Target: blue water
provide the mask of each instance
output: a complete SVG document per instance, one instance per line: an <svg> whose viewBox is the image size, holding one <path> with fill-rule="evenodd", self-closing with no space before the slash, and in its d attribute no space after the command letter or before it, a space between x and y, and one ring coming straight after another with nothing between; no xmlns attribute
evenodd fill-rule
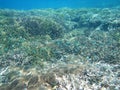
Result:
<svg viewBox="0 0 120 90"><path fill-rule="evenodd" d="M47 8L57 8L66 7L75 8L79 8L83 7L82 8L86 7L90 8L88 7L100 7L98 8L107 7L115 7L120 5L120 0L0 0L0 8L4 8L15 9L32 9Z"/></svg>

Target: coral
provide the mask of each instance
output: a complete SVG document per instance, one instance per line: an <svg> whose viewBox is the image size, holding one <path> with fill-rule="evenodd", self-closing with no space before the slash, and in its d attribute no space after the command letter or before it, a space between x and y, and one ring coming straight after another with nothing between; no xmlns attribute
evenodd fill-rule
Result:
<svg viewBox="0 0 120 90"><path fill-rule="evenodd" d="M51 38L54 39L61 37L62 37L64 28L62 28L62 26L58 23L51 19L49 19L42 17L41 18L39 17L26 18L28 17L24 18L24 21L23 19L22 24L27 31L32 35L41 35L39 36L44 35L50 35Z"/></svg>
<svg viewBox="0 0 120 90"><path fill-rule="evenodd" d="M114 40L115 39L118 43L119 45L120 41L120 27L118 27L114 32L113 29L110 33Z"/></svg>
<svg viewBox="0 0 120 90"><path fill-rule="evenodd" d="M104 89L119 90L120 84L119 80L120 74L119 75L120 53L120 18L119 20L120 14L120 9L116 8L108 9L103 8L95 9L76 9L62 8L60 9L48 9L23 11L17 10L10 10L6 9L4 10L0 9L0 73L0 90L26 90L24 89L33 90L41 89L48 90L59 90L57 89L64 90L72 90L70 89L77 90L85 89L87 90L92 89L96 90L100 89L100 90Z"/></svg>

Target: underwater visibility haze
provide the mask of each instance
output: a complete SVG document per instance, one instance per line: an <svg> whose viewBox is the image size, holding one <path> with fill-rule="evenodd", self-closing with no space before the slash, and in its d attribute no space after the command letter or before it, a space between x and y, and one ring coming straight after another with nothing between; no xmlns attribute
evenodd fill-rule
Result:
<svg viewBox="0 0 120 90"><path fill-rule="evenodd" d="M32 9L47 8L57 8L68 7L73 8L88 7L100 7L98 8L107 7L114 7L120 5L120 0L0 0L0 8L4 8L17 9Z"/></svg>
<svg viewBox="0 0 120 90"><path fill-rule="evenodd" d="M0 0L0 90L120 90L120 0Z"/></svg>

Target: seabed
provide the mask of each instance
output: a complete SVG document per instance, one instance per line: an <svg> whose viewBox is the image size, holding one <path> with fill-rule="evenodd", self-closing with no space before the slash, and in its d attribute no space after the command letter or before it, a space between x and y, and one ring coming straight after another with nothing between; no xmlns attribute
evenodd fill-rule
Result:
<svg viewBox="0 0 120 90"><path fill-rule="evenodd" d="M0 90L120 90L120 8L82 8L78 9L64 8L58 9L48 9L26 10L18 10L4 9L0 9Z"/></svg>

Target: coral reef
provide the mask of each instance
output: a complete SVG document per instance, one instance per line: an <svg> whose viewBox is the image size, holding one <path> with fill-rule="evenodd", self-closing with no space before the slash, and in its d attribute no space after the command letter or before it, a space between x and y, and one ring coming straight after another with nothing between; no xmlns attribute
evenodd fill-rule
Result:
<svg viewBox="0 0 120 90"><path fill-rule="evenodd" d="M0 9L0 90L120 90L120 46L120 8L95 8L87 9L83 8L79 9L61 8L59 9L47 9L23 11L18 10Z"/></svg>

